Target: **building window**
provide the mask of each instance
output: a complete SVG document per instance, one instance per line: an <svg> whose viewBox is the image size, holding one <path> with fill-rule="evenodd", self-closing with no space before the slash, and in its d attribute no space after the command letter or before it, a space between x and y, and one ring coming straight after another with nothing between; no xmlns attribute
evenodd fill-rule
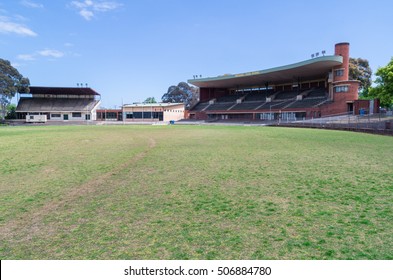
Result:
<svg viewBox="0 0 393 280"><path fill-rule="evenodd" d="M133 118L138 119L142 119L142 112L134 112L133 114Z"/></svg>
<svg viewBox="0 0 393 280"><path fill-rule="evenodd" d="M51 114L51 117L54 118L61 118L61 114Z"/></svg>
<svg viewBox="0 0 393 280"><path fill-rule="evenodd" d="M336 86L334 89L335 94L336 93L343 92L348 92L349 87L347 86Z"/></svg>
<svg viewBox="0 0 393 280"><path fill-rule="evenodd" d="M337 69L339 70L335 70L335 75L336 77L341 76L345 75L344 74L344 69Z"/></svg>
<svg viewBox="0 0 393 280"><path fill-rule="evenodd" d="M117 112L106 112L106 119L117 119Z"/></svg>
<svg viewBox="0 0 393 280"><path fill-rule="evenodd" d="M149 119L147 118L152 118L152 113L150 112L143 112L143 118Z"/></svg>
<svg viewBox="0 0 393 280"><path fill-rule="evenodd" d="M126 115L126 119L133 119L133 113L128 113L127 111Z"/></svg>
<svg viewBox="0 0 393 280"><path fill-rule="evenodd" d="M72 117L75 118L81 118L81 116L82 116L80 112L76 112L78 113L72 113Z"/></svg>
<svg viewBox="0 0 393 280"><path fill-rule="evenodd" d="M163 117L163 112L154 112L153 114L153 118L156 119L162 119Z"/></svg>

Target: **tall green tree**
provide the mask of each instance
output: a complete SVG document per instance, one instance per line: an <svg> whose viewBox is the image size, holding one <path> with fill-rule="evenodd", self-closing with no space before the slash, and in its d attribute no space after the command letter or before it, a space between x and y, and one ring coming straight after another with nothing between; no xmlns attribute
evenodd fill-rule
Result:
<svg viewBox="0 0 393 280"><path fill-rule="evenodd" d="M155 99L155 97L148 97L148 99L147 97L143 103L150 103L148 104L153 103L157 103Z"/></svg>
<svg viewBox="0 0 393 280"><path fill-rule="evenodd" d="M18 71L18 70L13 67L9 61L0 58L0 119L4 119L7 111L7 107L10 103L11 99L15 96L17 92L22 93L29 93L29 87L30 83L28 78L23 77Z"/></svg>
<svg viewBox="0 0 393 280"><path fill-rule="evenodd" d="M393 107L393 56L390 62L384 67L379 67L375 74L377 77L374 82L377 86L370 88L369 96L374 98L378 98L382 107Z"/></svg>
<svg viewBox="0 0 393 280"><path fill-rule="evenodd" d="M359 95L363 97L367 97L368 95L369 89L372 83L372 71L369 65L369 61L367 59L359 58L350 58L349 61L349 79L352 80L359 80L360 82L359 91Z"/></svg>
<svg viewBox="0 0 393 280"><path fill-rule="evenodd" d="M181 82L177 85L173 85L169 87L167 93L165 93L162 97L162 102L167 103L171 102L172 103L184 103L187 109L191 107L197 102L198 98L198 91L196 87L191 86L185 82Z"/></svg>
<svg viewBox="0 0 393 280"><path fill-rule="evenodd" d="M15 119L17 118L16 111L17 106L14 104L10 104L7 106L7 110L6 114L5 119Z"/></svg>

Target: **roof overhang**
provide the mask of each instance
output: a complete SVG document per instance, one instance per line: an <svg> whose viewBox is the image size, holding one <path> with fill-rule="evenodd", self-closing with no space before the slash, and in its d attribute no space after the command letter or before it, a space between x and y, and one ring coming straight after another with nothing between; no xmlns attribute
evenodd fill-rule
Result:
<svg viewBox="0 0 393 280"><path fill-rule="evenodd" d="M143 107L147 108L154 107L166 107L177 106L181 105L184 106L184 103L137 103L135 104L124 104L123 107L126 108L139 108Z"/></svg>
<svg viewBox="0 0 393 280"><path fill-rule="evenodd" d="M334 67L341 65L344 57L332 55L333 56L323 56L293 64L257 71L231 75L224 75L216 77L197 79L191 79L187 82L198 87L207 88L231 88L259 86L263 86L267 81L270 85L296 82L298 79L303 80L310 80L322 78L325 78L330 70Z"/></svg>
<svg viewBox="0 0 393 280"><path fill-rule="evenodd" d="M47 87L31 86L29 87L30 91L29 94L54 95L101 95L92 89L87 87Z"/></svg>

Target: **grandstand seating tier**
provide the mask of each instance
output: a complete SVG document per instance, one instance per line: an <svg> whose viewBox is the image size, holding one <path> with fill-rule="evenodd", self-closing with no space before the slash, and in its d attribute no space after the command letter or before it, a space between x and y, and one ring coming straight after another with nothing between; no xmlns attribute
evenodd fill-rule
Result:
<svg viewBox="0 0 393 280"><path fill-rule="evenodd" d="M210 105L206 110L227 110L235 104L234 102L227 102L225 103L215 103Z"/></svg>
<svg viewBox="0 0 393 280"><path fill-rule="evenodd" d="M273 94L273 92L269 90L270 91L263 90L265 91L258 91L249 93L245 98L244 101L265 101L267 97Z"/></svg>
<svg viewBox="0 0 393 280"><path fill-rule="evenodd" d="M228 95L217 98L216 102L234 102L238 99L243 97L245 95L243 94L231 94L233 95Z"/></svg>
<svg viewBox="0 0 393 280"><path fill-rule="evenodd" d="M201 111L205 109L209 104L208 102L201 102L203 103L199 103L195 105L192 109L192 111Z"/></svg>
<svg viewBox="0 0 393 280"><path fill-rule="evenodd" d="M230 109L232 110L254 110L259 106L260 106L266 102L244 102L242 103L236 104L235 106Z"/></svg>
<svg viewBox="0 0 393 280"><path fill-rule="evenodd" d="M308 97L323 97L327 96L326 90L324 89L317 89L310 91L307 96Z"/></svg>
<svg viewBox="0 0 393 280"><path fill-rule="evenodd" d="M62 111L76 111L74 112L91 111L95 107L98 101L93 99L74 99L58 98L54 99L38 98L20 98L16 111L23 112L39 112Z"/></svg>
<svg viewBox="0 0 393 280"><path fill-rule="evenodd" d="M305 108L314 107L327 101L327 98L325 97L319 97L317 98L306 98L302 100L297 101L287 107L288 108Z"/></svg>
<svg viewBox="0 0 393 280"><path fill-rule="evenodd" d="M266 102L266 98L272 95L273 91L246 91L241 94L237 93L238 94L217 98L213 104L209 104L208 102L202 102L197 104L191 111L226 111L224 110L233 111L242 111L246 110L250 111L267 110L277 110L295 108L310 108L318 106L327 102L328 101L326 89L322 88L314 88L312 89L306 89L298 92L297 90L277 92L275 98L272 102ZM304 96L302 100L296 100L296 96L303 93ZM236 103L237 100L244 96L242 103Z"/></svg>
<svg viewBox="0 0 393 280"><path fill-rule="evenodd" d="M296 98L296 96L300 93L297 91L282 91L284 92L280 92L275 96L275 100L280 100L291 99Z"/></svg>

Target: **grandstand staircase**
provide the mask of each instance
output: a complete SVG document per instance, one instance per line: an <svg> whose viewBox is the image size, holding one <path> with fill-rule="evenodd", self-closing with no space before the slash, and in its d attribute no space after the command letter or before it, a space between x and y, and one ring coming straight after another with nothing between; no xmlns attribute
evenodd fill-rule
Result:
<svg viewBox="0 0 393 280"><path fill-rule="evenodd" d="M265 102L263 103L254 109L255 110L257 110L264 106L266 104L270 102Z"/></svg>
<svg viewBox="0 0 393 280"><path fill-rule="evenodd" d="M282 108L285 109L289 107L293 104L299 100L296 100L295 98L295 100L284 107Z"/></svg>

